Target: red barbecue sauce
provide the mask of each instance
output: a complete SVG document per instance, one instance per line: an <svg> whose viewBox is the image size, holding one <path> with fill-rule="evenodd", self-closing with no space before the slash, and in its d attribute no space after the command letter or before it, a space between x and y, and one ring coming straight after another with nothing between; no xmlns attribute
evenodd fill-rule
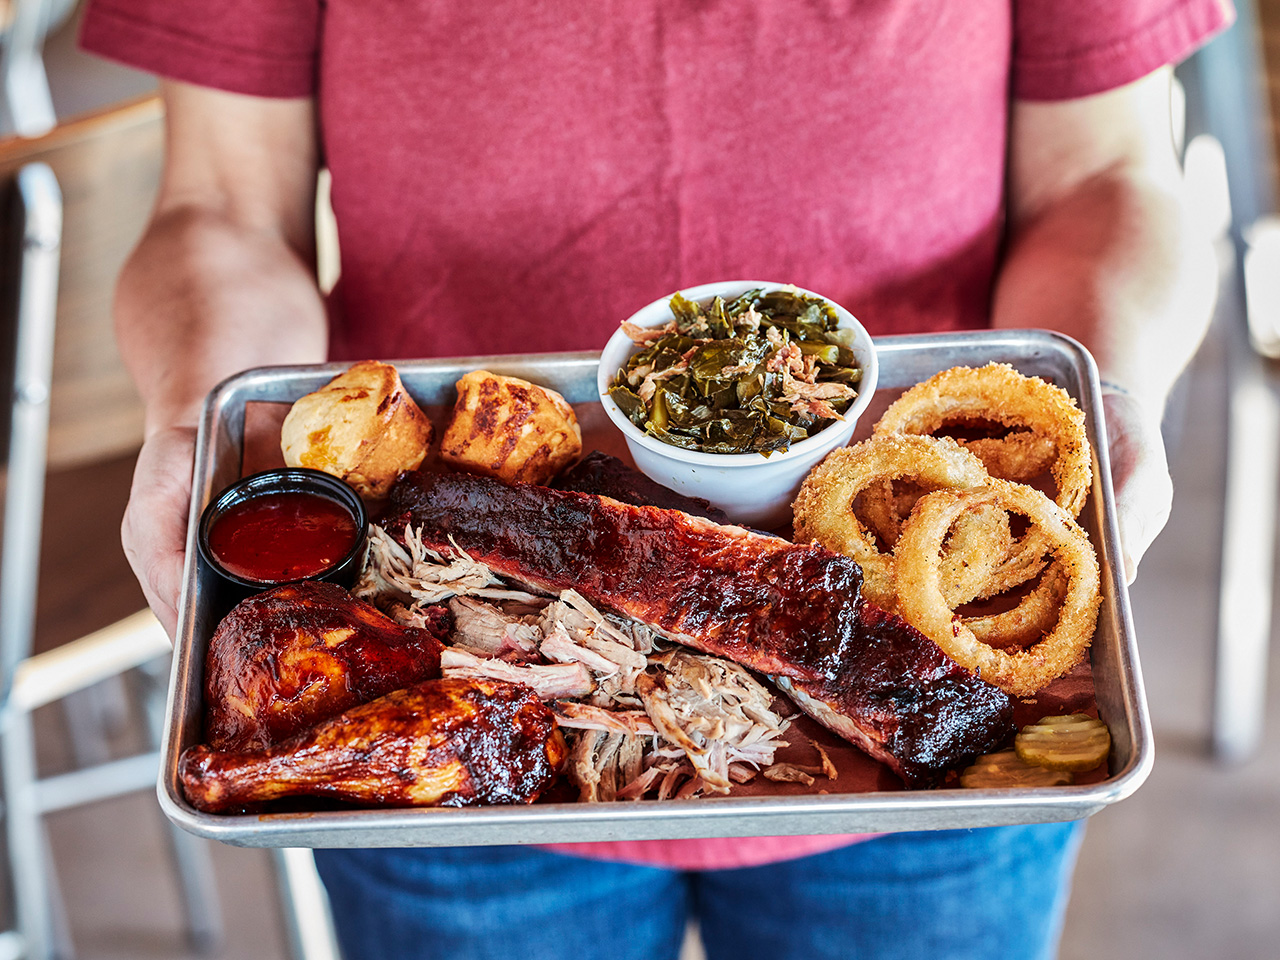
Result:
<svg viewBox="0 0 1280 960"><path fill-rule="evenodd" d="M252 497L230 507L214 522L208 536L208 547L226 570L242 578L268 582L287 582L317 575L341 561L357 540L356 522L348 509L338 502L325 496L304 492L281 492Z"/></svg>

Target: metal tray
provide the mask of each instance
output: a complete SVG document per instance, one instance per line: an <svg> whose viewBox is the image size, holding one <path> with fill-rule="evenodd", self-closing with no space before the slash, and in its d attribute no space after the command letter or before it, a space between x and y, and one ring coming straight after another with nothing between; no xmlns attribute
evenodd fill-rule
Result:
<svg viewBox="0 0 1280 960"><path fill-rule="evenodd" d="M197 811L184 798L177 772L180 753L203 736L203 657L219 615L212 572L201 567L194 544L196 522L205 503L240 475L246 401L290 402L324 384L346 365L263 368L239 374L215 388L206 402L198 440L183 595L158 793L168 818L194 834L241 846L283 847L427 846L872 832L973 827L1070 820L1085 817L1130 795L1146 779L1153 762L1153 744L1119 549L1096 368L1089 354L1074 340L1043 331L984 332L890 337L877 340L881 378L877 398L857 434L864 437L884 407L903 389L947 367L1001 361L1059 384L1075 396L1086 416L1095 455L1094 487L1081 519L1099 552L1104 599L1091 655L1097 707L1114 740L1108 777L1087 785L1035 789L839 792L839 782L828 784L830 793L586 804L564 803L448 809L350 809L220 816ZM452 404L454 383L463 373L479 368L520 376L560 391L572 404L597 404L595 353L396 362L406 387L421 404Z"/></svg>

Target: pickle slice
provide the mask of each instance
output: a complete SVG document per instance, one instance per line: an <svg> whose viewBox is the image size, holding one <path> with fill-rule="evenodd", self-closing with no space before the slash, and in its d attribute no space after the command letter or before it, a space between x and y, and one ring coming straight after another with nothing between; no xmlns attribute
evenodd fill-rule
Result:
<svg viewBox="0 0 1280 960"><path fill-rule="evenodd" d="M1070 771L1082 771L1092 769L1108 758L1111 743L1108 729L1104 723L1085 714L1046 717L1037 723L1025 726L1015 737L1015 752L1023 761L1053 770Z"/></svg>
<svg viewBox="0 0 1280 960"><path fill-rule="evenodd" d="M1073 781L1072 773L1061 770L1050 770L1043 767L1024 763L1012 749L979 756L972 765L963 770L960 776L961 787L969 788L1035 787L1065 785Z"/></svg>

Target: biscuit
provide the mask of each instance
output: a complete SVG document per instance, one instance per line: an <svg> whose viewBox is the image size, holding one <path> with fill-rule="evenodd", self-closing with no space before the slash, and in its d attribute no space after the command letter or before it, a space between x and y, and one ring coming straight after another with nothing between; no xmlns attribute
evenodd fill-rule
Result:
<svg viewBox="0 0 1280 960"><path fill-rule="evenodd" d="M558 393L515 377L500 376L481 369L464 375L457 383L458 397L450 421L441 438L441 455L445 462L464 470L506 480L544 484L580 456L582 448L581 431L571 406Z"/></svg>
<svg viewBox="0 0 1280 960"><path fill-rule="evenodd" d="M295 402L282 426L281 447L287 465L318 469L344 480L366 499L377 500L385 497L399 474L419 467L433 438L432 424L405 390L394 366L374 361L360 361L325 386Z"/></svg>

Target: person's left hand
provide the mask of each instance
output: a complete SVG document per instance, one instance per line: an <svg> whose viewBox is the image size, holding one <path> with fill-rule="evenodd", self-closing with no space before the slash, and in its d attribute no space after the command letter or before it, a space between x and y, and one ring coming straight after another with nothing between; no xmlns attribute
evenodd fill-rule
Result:
<svg viewBox="0 0 1280 960"><path fill-rule="evenodd" d="M1129 584L1135 580L1139 561L1166 524L1170 514L1173 490L1161 429L1159 412L1151 410L1129 394L1108 390L1103 398L1116 507L1126 579Z"/></svg>

